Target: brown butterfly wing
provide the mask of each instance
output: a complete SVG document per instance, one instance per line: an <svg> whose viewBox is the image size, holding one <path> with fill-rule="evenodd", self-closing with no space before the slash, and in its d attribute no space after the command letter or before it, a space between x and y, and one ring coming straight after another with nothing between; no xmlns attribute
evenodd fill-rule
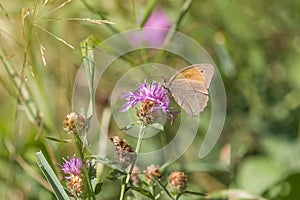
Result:
<svg viewBox="0 0 300 200"><path fill-rule="evenodd" d="M203 111L207 104L209 98L208 95L208 90L214 73L214 69L212 65L208 64L199 64L190 66L184 68L177 73L171 78L169 82L168 87L174 99L178 104L181 107L190 115L193 116L199 115Z"/></svg>
<svg viewBox="0 0 300 200"><path fill-rule="evenodd" d="M208 99L208 92L206 88L202 87L198 84L197 84L193 81L189 81L188 84L186 80L181 79L179 80L174 80L170 86L169 90L170 90L172 95L174 99L180 107L186 111L189 115L194 116L199 115L199 113L203 111L207 104ZM195 90L193 86L191 85L196 85L200 90ZM199 92L201 91L206 91L204 92Z"/></svg>
<svg viewBox="0 0 300 200"><path fill-rule="evenodd" d="M212 79L214 75L214 67L210 64L200 64L196 65L196 67L199 71L201 75L202 75L205 82L205 83L207 90L210 86Z"/></svg>

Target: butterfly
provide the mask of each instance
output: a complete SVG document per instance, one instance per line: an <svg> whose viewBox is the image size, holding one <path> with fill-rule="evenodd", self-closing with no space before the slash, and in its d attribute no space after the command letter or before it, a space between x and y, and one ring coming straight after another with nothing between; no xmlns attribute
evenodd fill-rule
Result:
<svg viewBox="0 0 300 200"><path fill-rule="evenodd" d="M180 70L171 77L167 83L165 83L165 86L169 91L178 105L184 110L191 116L195 116L200 114L204 109L207 105L209 97L209 90L210 84L214 75L214 67L210 64L195 64L186 67Z"/></svg>

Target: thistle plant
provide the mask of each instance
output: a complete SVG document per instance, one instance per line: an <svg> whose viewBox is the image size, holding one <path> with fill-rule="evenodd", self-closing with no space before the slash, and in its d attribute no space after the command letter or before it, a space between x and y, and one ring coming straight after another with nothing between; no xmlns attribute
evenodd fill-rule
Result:
<svg viewBox="0 0 300 200"><path fill-rule="evenodd" d="M143 199L146 197L150 199L169 199L174 200L179 198L182 194L187 193L203 196L206 194L187 191L187 177L184 172L172 172L168 179L166 175L170 173L166 167L162 167L155 164L150 165L143 170L140 170L137 161L141 151L143 140L147 132L149 127L151 127L163 129L163 125L159 124L160 119L169 120L172 126L175 116L175 112L170 108L171 102L171 96L165 87L163 82L157 82L153 80L146 80L138 85L134 91L127 91L122 96L120 100L125 101L119 112L126 112L132 109L135 111L135 117L138 122L134 124L140 127L136 144L130 144L124 139L124 135L110 137L110 140L113 144L115 148L116 160L109 158L101 158L91 153L88 148L90 144L86 137L89 133L90 122L93 116L93 109L95 105L94 76L95 65L93 51L93 44L92 39L88 38L81 43L81 47L88 85L90 99L86 114L84 111L79 112L75 110L66 115L63 123L65 131L74 139L70 141L76 144L76 154L73 158L67 157L60 165L64 179L59 181L48 166L45 171L47 164L44 158L40 158L40 166L45 175L50 178L50 183L58 199L67 199L66 196L78 199L96 199L96 195L101 193L102 186L107 180L116 181L121 181L121 185L119 199L124 200L133 196L137 199ZM140 39L147 43L159 46L163 45L172 36L168 36L168 30L172 25L163 10L153 10L155 1L151 1L146 11L147 15L141 22L141 26L160 28L164 28L159 31L149 32L143 32ZM103 179L101 172L97 171L97 163L106 165L112 171ZM181 17L183 16L192 1L187 1L182 9Z"/></svg>
<svg viewBox="0 0 300 200"><path fill-rule="evenodd" d="M186 191L187 185L187 177L184 172L172 172L168 178L164 175L166 170L157 165L153 164L149 165L143 172L145 176L141 176L141 171L136 164L142 146L142 142L148 128L158 121L158 119L162 117L170 120L171 124L175 117L174 113L170 107L171 98L167 89L160 83L153 81L149 83L145 80L144 82L139 84L136 90L128 92L121 97L125 101L120 112L125 112L131 109L135 109L136 119L138 120L139 134L135 148L120 136L114 136L110 138L115 147L115 152L117 156L117 162L120 168L115 168L112 160L107 157L105 161L112 170L108 179L113 180L121 180L121 186L119 199L123 200L132 195L138 198L144 196L153 199L158 199L167 197L173 200L178 199L182 194L186 193L195 194L203 196L203 193L191 192ZM77 147L77 152L79 156L74 155L73 158L68 157L60 164L61 170L65 179L61 181L70 196L76 199L96 199L96 195L101 191L101 187L104 182L98 182L96 175L97 169L95 164L90 163L103 162L103 159L99 159L96 155L92 155L87 148L86 143L86 135L89 129L89 121L87 117L77 112L70 112L65 118L63 123L65 126L64 130L73 137Z"/></svg>
<svg viewBox="0 0 300 200"><path fill-rule="evenodd" d="M147 129L155 123L157 123L158 118L163 117L170 120L172 124L175 116L174 113L170 107L171 98L169 92L163 85L163 83L158 83L153 80L150 84L145 81L139 84L136 90L130 91L122 96L125 101L120 112L124 112L130 109L135 109L135 113L139 123L135 123L140 126L140 130L135 150L124 140L117 136L112 137L111 140L114 143L119 163L123 168L128 167L126 173L122 179L122 185L121 189L120 200L125 199L127 193L130 189L143 195L151 199L158 199L164 196L163 194L167 195L171 199L177 199L184 193L187 186L187 177L184 172L172 172L168 180L168 189L165 185L166 178L160 166L152 164L147 167L143 172L144 176L142 177L136 172L138 168L136 165L136 159L138 158L142 144L143 139L145 134L147 134ZM203 196L204 194L195 192L194 194ZM140 179L145 180L142 185Z"/></svg>
<svg viewBox="0 0 300 200"><path fill-rule="evenodd" d="M95 195L94 188L92 185L92 180L95 176L95 170L91 170L96 166L91 166L88 158L87 157L89 152L87 150L84 146L84 141L81 136L85 133L86 128L87 124L86 118L80 114L75 112L71 112L66 116L64 121L65 129L69 134L73 134L77 148L80 158L78 158L74 155L73 159L67 158L67 160L64 159L64 163L62 164L61 169L65 176L67 189L71 195L77 198L95 199ZM85 164L82 163L85 162Z"/></svg>
<svg viewBox="0 0 300 200"><path fill-rule="evenodd" d="M136 109L136 115L140 123L140 130L137 143L135 152L138 156L141 146L144 135L147 129L151 124L155 123L159 116L163 116L167 118L171 118L172 121L174 117L172 112L169 107L170 103L170 98L167 90L160 84L154 81L150 84L145 81L145 82L139 85L137 89L133 92L129 92L122 96L126 101L121 110L121 112L124 112L131 108ZM132 172L135 164L135 160L131 163L131 167L128 172L128 173L124 179L122 186L121 192L120 199L124 199L125 193L127 189ZM139 107L137 109L136 107L139 103Z"/></svg>
<svg viewBox="0 0 300 200"><path fill-rule="evenodd" d="M68 158L67 160L64 160L64 162L61 167L61 169L63 172L65 176L67 188L71 195L75 197L81 197L83 190L84 184L85 186L83 179L83 165L81 159L77 158L75 154L73 158L73 159Z"/></svg>
<svg viewBox="0 0 300 200"><path fill-rule="evenodd" d="M126 2L122 1L72 0L53 1L49 0L1 1L0 58L2 72L0 76L2 109L1 122L1 164L2 168L0 190L2 199L53 199L54 194L58 199L164 199L188 199L192 194L197 199L263 199L244 191L225 187L242 187L270 199L299 199L295 182L300 164L298 160L299 144L296 139L299 135L299 85L298 70L299 37L298 30L299 18L296 12L300 6L296 1L289 3L278 2L270 7L268 2L249 5L243 1L195 1L191 0L163 1L152 0L144 1L131 0ZM179 70L164 85L159 79L168 78L169 73L165 73L163 65L175 69L191 64L205 62L213 63L212 59L198 42L206 45L219 65L214 67L216 73L209 90L211 74L200 70L201 76L195 70ZM202 193L212 181L201 179L194 175L201 170L208 170L204 173L214 173L207 178L222 174L218 185L221 191ZM223 149L213 147L222 143L216 143L221 133L226 133L226 145ZM196 144L200 146L198 157L201 159L209 155L217 163L209 164L197 159ZM208 101L208 109L198 117L202 103ZM36 162L31 153L38 149L37 159L40 170L36 170ZM172 102L183 109L182 116L172 107ZM227 108L224 86L228 87L229 108ZM223 129L227 109L230 124ZM132 74L136 69L145 66L141 73ZM198 89L188 87L199 82ZM197 99L192 97L195 93L200 94ZM137 86L133 89L127 89L132 84ZM278 15L276 7L282 7ZM248 170L260 172L252 174ZM224 83L221 76L227 78Z"/></svg>

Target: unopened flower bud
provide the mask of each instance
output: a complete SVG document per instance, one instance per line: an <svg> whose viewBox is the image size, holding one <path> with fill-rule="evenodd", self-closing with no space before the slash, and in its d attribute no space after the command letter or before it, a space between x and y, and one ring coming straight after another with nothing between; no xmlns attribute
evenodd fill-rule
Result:
<svg viewBox="0 0 300 200"><path fill-rule="evenodd" d="M156 165L151 164L153 165L148 166L144 172L145 174L145 178L147 182L151 185L155 185L155 183L152 177L153 176L157 178L159 181L162 175L161 170L160 172L160 167Z"/></svg>
<svg viewBox="0 0 300 200"><path fill-rule="evenodd" d="M84 117L78 113L76 112L72 112L68 114L67 114L66 118L65 116L64 124L68 133L73 133L75 132L80 133L83 129L85 126L86 121Z"/></svg>
<svg viewBox="0 0 300 200"><path fill-rule="evenodd" d="M139 172L140 174L140 169L136 166L134 166L130 179L131 184L134 186L139 186L141 185L141 181L139 177L138 176Z"/></svg>
<svg viewBox="0 0 300 200"><path fill-rule="evenodd" d="M133 148L128 144L127 144L126 140L124 140L117 136L113 136L111 139L112 142L114 143L120 165L124 168L128 167L136 158L136 154Z"/></svg>
<svg viewBox="0 0 300 200"><path fill-rule="evenodd" d="M172 172L168 178L168 182L171 192L177 194L182 192L186 189L187 181L187 175L183 172Z"/></svg>

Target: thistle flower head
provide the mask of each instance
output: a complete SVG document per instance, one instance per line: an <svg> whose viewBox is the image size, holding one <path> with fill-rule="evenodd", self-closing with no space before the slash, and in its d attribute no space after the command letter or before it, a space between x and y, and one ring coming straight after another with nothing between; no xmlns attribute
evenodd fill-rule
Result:
<svg viewBox="0 0 300 200"><path fill-rule="evenodd" d="M132 173L130 179L130 183L134 186L139 186L141 185L141 181L138 175L140 173L140 169L135 165L132 171Z"/></svg>
<svg viewBox="0 0 300 200"><path fill-rule="evenodd" d="M159 181L162 176L162 174L160 170L160 167L156 165L152 164L153 165L148 166L144 172L145 174L145 180L151 185L155 185L155 183L152 177L153 176L157 178Z"/></svg>
<svg viewBox="0 0 300 200"><path fill-rule="evenodd" d="M61 166L61 169L64 174L65 174L65 178L67 182L66 184L68 189L71 194L78 197L81 195L83 188L83 181L82 177L83 171L83 165L81 159L77 158L75 154L72 159L68 157L66 161L64 158L64 162Z"/></svg>
<svg viewBox="0 0 300 200"><path fill-rule="evenodd" d="M159 84L154 81L150 84L145 82L139 85L138 89L136 91L128 93L122 96L127 102L122 106L121 112L126 112L129 108L133 108L139 103L141 103L140 107L137 111L137 115L140 121L146 124L151 124L157 119L158 115L164 114L171 117L173 120L173 114L168 107L170 103L170 99L168 95L168 91L160 84Z"/></svg>
<svg viewBox="0 0 300 200"><path fill-rule="evenodd" d="M67 160L64 159L65 162L62 164L61 168L64 174L74 175L78 175L81 174L83 167L83 165L81 159L77 158L75 154L72 159L68 157Z"/></svg>
<svg viewBox="0 0 300 200"><path fill-rule="evenodd" d="M113 136L111 139L112 142L114 143L116 151L120 165L124 168L125 168L131 164L136 158L136 154L133 148L128 144L127 144L126 140L124 140L117 136Z"/></svg>
<svg viewBox="0 0 300 200"><path fill-rule="evenodd" d="M86 121L84 117L78 113L76 112L72 112L68 114L67 114L64 121L64 124L68 133L72 133L76 132L78 133L83 130L83 129L85 126L85 121Z"/></svg>
<svg viewBox="0 0 300 200"><path fill-rule="evenodd" d="M183 172L172 172L168 178L168 181L169 187L172 193L177 194L182 192L186 189L187 181L187 175Z"/></svg>

